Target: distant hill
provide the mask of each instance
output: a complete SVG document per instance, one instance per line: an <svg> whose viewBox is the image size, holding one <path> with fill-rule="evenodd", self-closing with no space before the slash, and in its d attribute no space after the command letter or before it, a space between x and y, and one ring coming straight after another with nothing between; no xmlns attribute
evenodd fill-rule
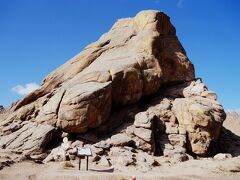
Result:
<svg viewBox="0 0 240 180"><path fill-rule="evenodd" d="M240 121L240 111L228 111L226 112L228 120L229 118L234 119L239 119Z"/></svg>
<svg viewBox="0 0 240 180"><path fill-rule="evenodd" d="M226 113L227 114L226 119L223 124L224 127L230 130L235 134L239 136L240 136L240 116L239 112L234 111L231 111Z"/></svg>

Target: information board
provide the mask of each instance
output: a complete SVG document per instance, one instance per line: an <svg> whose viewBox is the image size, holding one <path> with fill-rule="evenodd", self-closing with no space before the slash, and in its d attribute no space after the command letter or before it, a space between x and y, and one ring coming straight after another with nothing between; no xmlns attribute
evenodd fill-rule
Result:
<svg viewBox="0 0 240 180"><path fill-rule="evenodd" d="M84 147L82 148L78 148L78 155L81 156L92 156L92 152L90 148Z"/></svg>

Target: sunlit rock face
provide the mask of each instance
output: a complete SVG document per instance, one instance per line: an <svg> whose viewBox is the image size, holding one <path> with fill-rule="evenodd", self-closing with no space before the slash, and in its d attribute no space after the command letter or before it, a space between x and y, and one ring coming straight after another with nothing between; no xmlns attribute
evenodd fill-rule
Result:
<svg viewBox="0 0 240 180"><path fill-rule="evenodd" d="M32 133L23 139L27 142L35 137L31 131L38 127L42 130L46 123L48 131L44 131L43 136L39 141L31 146L31 150L44 148L44 141L51 142L54 136L49 135L61 131L74 134L83 134L94 129L100 138L102 133L112 132L126 122L127 117L131 125L122 132L130 136L121 135L136 147L149 153L170 154L178 151L183 153L188 150L196 154L204 156L208 151L213 141L217 140L225 115L223 108L216 100L216 94L208 90L206 86L201 81L195 79L194 67L188 58L185 51L177 37L175 27L171 24L170 19L167 15L158 11L148 10L139 12L134 18L119 19L108 32L102 35L99 40L87 46L78 54L46 77L39 88L18 102L11 109L8 116L0 120L0 135L4 137L6 143L2 143L3 148L18 147L20 152L22 146L19 140L15 141L11 133L22 135L23 128L32 127L27 132Z"/></svg>

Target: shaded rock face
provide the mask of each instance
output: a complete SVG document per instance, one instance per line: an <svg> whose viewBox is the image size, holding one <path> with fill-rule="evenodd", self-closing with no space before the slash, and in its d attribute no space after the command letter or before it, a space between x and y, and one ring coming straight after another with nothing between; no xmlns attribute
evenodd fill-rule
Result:
<svg viewBox="0 0 240 180"><path fill-rule="evenodd" d="M226 120L224 121L223 126L221 130L220 139L220 148L221 152L225 153L229 153L233 155L234 156L239 156L240 154L240 116L237 112L231 111L233 112L227 112Z"/></svg>
<svg viewBox="0 0 240 180"><path fill-rule="evenodd" d="M187 57L186 53L176 35L176 31L168 16L161 11L142 11L132 18L119 19L109 31L101 36L99 40L85 47L83 51L47 76L43 81L41 87L18 102L12 107L7 116L0 116L0 126L1 148L14 149L31 154L36 154L44 152L47 144L55 139L55 134L60 131L66 132L85 140L88 145L100 143L92 148L96 150L96 156L99 152L108 151L104 154L111 155L111 146L122 152L121 147L126 146L142 152L154 155L162 155L172 157L188 157L184 153L189 152L201 156L205 156L211 148L212 144L217 142L222 124L225 118L223 107L216 101L217 97L215 93L208 90L204 83L200 80L195 79L194 66ZM136 160L123 157L118 161L127 164L134 164ZM50 156L55 156L53 151ZM105 141L106 137L111 139Z"/></svg>

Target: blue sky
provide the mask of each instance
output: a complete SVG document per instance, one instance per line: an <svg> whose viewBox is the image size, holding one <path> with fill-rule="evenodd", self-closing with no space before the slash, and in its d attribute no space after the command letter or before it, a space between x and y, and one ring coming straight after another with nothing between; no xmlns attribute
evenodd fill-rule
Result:
<svg viewBox="0 0 240 180"><path fill-rule="evenodd" d="M148 9L154 9L163 11L168 14L177 30L177 34L185 49L189 57L195 66L197 77L201 77L211 90L217 92L219 101L223 104L226 109L235 109L240 108L240 57L240 14L239 9L240 5L240 1L236 0L117 0L20 0L0 0L0 104L7 106L16 100L23 97L17 93L26 94L32 89L36 88L43 78L57 67L76 54L86 45L98 39L102 33L106 32L118 18L135 16L135 14L141 10Z"/></svg>

